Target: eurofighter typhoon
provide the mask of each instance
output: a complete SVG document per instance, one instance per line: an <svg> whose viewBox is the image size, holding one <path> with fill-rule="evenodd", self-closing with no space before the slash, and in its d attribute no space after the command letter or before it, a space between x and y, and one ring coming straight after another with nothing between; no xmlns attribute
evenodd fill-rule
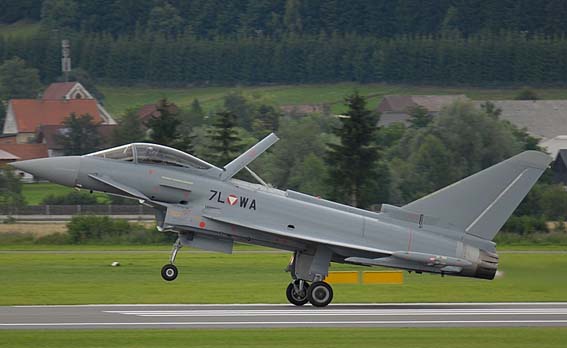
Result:
<svg viewBox="0 0 567 348"><path fill-rule="evenodd" d="M174 264L179 250L183 245L216 252L231 253L235 241L292 251L293 255L287 268L292 279L285 292L290 303L299 306L308 303L323 308L333 300L333 289L325 281L331 262L371 266L380 266L422 272L486 279L493 279L498 268L498 258L493 238L551 162L549 155L534 151L524 152L402 207L383 204L380 212L371 212L290 190L284 191L272 188L246 167L279 139L272 133L221 169L182 151L151 143L134 143L82 156L57 157L16 162L11 165L21 170L63 185L129 197L154 208L158 231L172 231L178 234L168 264L162 267L161 276L167 281L176 280L179 271ZM243 169L249 171L259 184L238 180L233 177Z"/></svg>

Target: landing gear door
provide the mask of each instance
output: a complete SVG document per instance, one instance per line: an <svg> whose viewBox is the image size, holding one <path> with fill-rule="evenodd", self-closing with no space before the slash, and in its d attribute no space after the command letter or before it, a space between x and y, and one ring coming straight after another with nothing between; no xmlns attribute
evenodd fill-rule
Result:
<svg viewBox="0 0 567 348"><path fill-rule="evenodd" d="M164 221L165 225L191 225L190 220L191 222L191 215L192 209L185 207L172 205L167 208Z"/></svg>

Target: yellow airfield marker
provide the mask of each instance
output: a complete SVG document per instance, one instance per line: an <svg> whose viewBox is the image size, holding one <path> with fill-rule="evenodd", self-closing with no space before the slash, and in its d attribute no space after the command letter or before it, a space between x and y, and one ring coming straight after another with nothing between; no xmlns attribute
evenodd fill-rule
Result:
<svg viewBox="0 0 567 348"><path fill-rule="evenodd" d="M328 276L326 277L325 281L331 284L359 284L359 271L336 271L334 272L329 272Z"/></svg>
<svg viewBox="0 0 567 348"><path fill-rule="evenodd" d="M403 271L366 271L362 272L354 271L335 271L329 273L325 280L327 282L331 284L403 284Z"/></svg>
<svg viewBox="0 0 567 348"><path fill-rule="evenodd" d="M403 271L367 271L362 273L362 280L363 284L403 284Z"/></svg>

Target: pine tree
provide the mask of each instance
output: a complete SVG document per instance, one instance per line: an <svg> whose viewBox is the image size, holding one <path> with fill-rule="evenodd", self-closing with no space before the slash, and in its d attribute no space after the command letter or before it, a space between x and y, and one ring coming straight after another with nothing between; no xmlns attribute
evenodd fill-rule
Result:
<svg viewBox="0 0 567 348"><path fill-rule="evenodd" d="M216 114L216 119L212 127L209 131L208 136L210 143L208 147L209 155L212 159L212 162L220 166L224 166L236 157L241 149L242 149L241 140L236 129L237 124L235 114L229 111L221 111Z"/></svg>
<svg viewBox="0 0 567 348"><path fill-rule="evenodd" d="M376 114L366 108L366 99L357 92L346 98L346 104L349 109L345 116L341 118L342 126L334 129L334 134L340 138L340 144L328 144L330 149L327 154L327 162L330 168L330 174L329 183L332 190L331 194L333 199L347 203L353 206L364 207L370 204L371 198L364 191L366 186L370 184L373 179L373 170L379 156L377 149L373 142L375 135L377 119Z"/></svg>
<svg viewBox="0 0 567 348"><path fill-rule="evenodd" d="M153 116L145 123L150 132L149 136L151 141L162 145L170 146L174 143L178 136L177 129L181 122L176 116L177 112L177 107L167 100L167 98L164 98L158 101L156 111L156 115Z"/></svg>
<svg viewBox="0 0 567 348"><path fill-rule="evenodd" d="M181 123L183 122L179 119L179 110L175 105L167 100L167 98L163 98L157 103L156 116L152 116L145 124L149 131L149 136L151 141L159 144L172 147L185 152L193 152L192 137L188 134L182 131Z"/></svg>

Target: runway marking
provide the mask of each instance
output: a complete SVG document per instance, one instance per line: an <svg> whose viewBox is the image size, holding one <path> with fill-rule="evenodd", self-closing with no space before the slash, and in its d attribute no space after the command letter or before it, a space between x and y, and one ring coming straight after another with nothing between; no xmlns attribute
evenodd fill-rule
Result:
<svg viewBox="0 0 567 348"><path fill-rule="evenodd" d="M417 320L405 320L403 321L251 321L197 322L131 322L127 323L121 322L111 322L65 323L0 323L0 327L22 327L31 326L35 327L72 326L162 326L167 325L190 326L219 326L274 325L347 325L385 325L389 324L394 325L421 325L456 324L567 324L567 320L458 320L454 321L440 320L427 320L421 321Z"/></svg>
<svg viewBox="0 0 567 348"><path fill-rule="evenodd" d="M10 307L19 308L60 308L101 307L239 307L248 306L255 307L270 306L298 308L288 303L250 303L228 304L192 304L182 303L174 304L170 303L166 304L157 304L91 304L69 305L15 305ZM513 306L552 305L562 305L567 306L567 302L420 302L390 303L386 302L384 303L333 303L326 308L357 306L378 306L382 307L395 306L406 306L410 307L415 306L490 306L509 305Z"/></svg>
<svg viewBox="0 0 567 348"><path fill-rule="evenodd" d="M338 315L349 316L421 316L436 315L449 316L472 315L567 315L567 308L561 308L507 309L502 309L377 309L355 310L341 309L337 310L329 309L304 309L282 310L193 310L121 311L104 311L104 313L127 315L132 315L140 317L221 317L272 316L334 316Z"/></svg>

